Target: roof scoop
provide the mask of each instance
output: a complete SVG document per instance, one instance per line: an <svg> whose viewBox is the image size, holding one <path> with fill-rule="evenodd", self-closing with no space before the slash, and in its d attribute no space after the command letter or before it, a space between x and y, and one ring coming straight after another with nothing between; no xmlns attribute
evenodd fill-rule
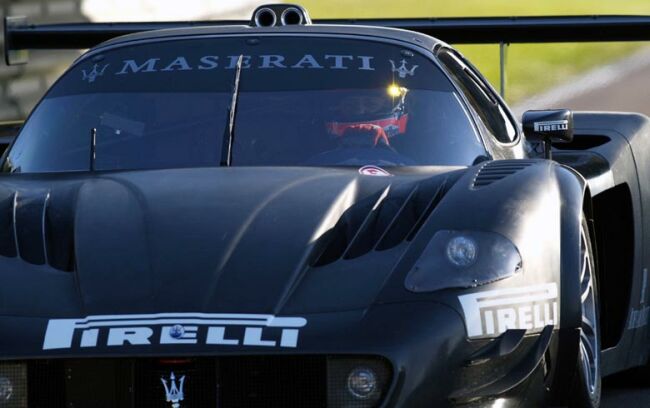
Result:
<svg viewBox="0 0 650 408"><path fill-rule="evenodd" d="M311 24L311 21L307 12L304 8L298 5L276 4L271 4L269 5L263 5L257 8L254 12L250 25L256 27L272 27L279 26L300 25Z"/></svg>
<svg viewBox="0 0 650 408"><path fill-rule="evenodd" d="M283 11L281 17L281 21L282 25L299 25L303 24L305 19L303 12L299 9L295 7L289 7Z"/></svg>
<svg viewBox="0 0 650 408"><path fill-rule="evenodd" d="M254 17L254 25L258 27L268 27L275 26L277 22L277 16L273 10L268 8L261 8L255 12Z"/></svg>

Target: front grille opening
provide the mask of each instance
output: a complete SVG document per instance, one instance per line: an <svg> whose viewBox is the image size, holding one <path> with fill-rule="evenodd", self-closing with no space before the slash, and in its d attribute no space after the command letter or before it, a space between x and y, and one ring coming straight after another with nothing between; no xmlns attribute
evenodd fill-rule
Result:
<svg viewBox="0 0 650 408"><path fill-rule="evenodd" d="M192 358L93 359L47 360L30 361L26 363L0 363L0 370L12 368L11 364L27 368L26 406L23 400L16 408L34 407L153 408L168 408L173 405L167 398L164 379L169 391L174 383L178 392L182 384L183 399L179 407L260 408L301 408L305 407L340 408L372 408L380 406L386 396L391 380L391 366L385 359L374 357L344 356L235 356ZM349 381L350 373L355 370L371 371L375 379L374 388L360 398L350 394Z"/></svg>
<svg viewBox="0 0 650 408"><path fill-rule="evenodd" d="M290 357L276 356L272 357L229 357L220 359L219 366L220 406L238 408L265 408L272 404L276 407L327 407L326 402L327 383L326 382L324 360L319 357Z"/></svg>
<svg viewBox="0 0 650 408"><path fill-rule="evenodd" d="M56 360L39 360L28 363L28 408L66 408L65 401L61 396L65 389L65 375L64 362Z"/></svg>

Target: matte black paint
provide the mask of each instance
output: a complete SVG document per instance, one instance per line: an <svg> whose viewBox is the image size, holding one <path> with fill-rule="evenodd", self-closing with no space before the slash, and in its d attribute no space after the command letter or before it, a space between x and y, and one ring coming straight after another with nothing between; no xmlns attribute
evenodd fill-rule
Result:
<svg viewBox="0 0 650 408"><path fill-rule="evenodd" d="M575 366L580 310L578 279L580 222L583 212L591 218L591 199L624 182L630 189L635 229L634 265L629 303L630 311L644 306L647 293L642 272L648 258L644 243L650 225L643 215L650 211L650 179L638 175L647 172L649 119L634 114L575 113L575 144L584 135L599 135L609 140L580 150L555 150L556 162L533 158L510 160L521 168L488 183L477 183L478 175L504 160L482 162L469 168L435 167L392 169L393 177L363 177L353 168L298 168L238 167L60 174L0 174L0 330L12 336L0 336L1 360L78 357L286 354L375 355L387 357L395 372L386 406L440 406L466 401L473 395L487 397L474 403L479 406L499 396L510 402L537 406L549 398L561 402ZM295 350L234 346L160 345L42 351L43 336L49 318L76 318L100 314L171 312L267 313L282 316L300 316L308 320ZM512 277L476 288L447 289L428 293L412 293L404 287L405 278L435 232L442 229L492 231L509 239L520 251L524 271ZM468 341L458 296L464 293L557 281L561 292L559 325L513 341L511 331L499 339ZM603 352L603 372L607 374L646 363L648 357L647 324L625 329L617 345ZM408 231L367 228L367 220L378 220L372 206L410 203L422 217L414 221L397 211L385 226L409 221ZM523 137L510 147L490 141L494 158L515 157L523 150ZM404 35L391 30L365 29L387 37ZM130 37L130 41L156 40L156 33ZM542 356L549 356L551 372L545 374ZM252 33L251 28L230 29L231 33ZM335 35L336 27L312 31ZM552 394L546 395L543 385L554 385ZM476 355L494 357L477 364ZM619 270L600 270L599 274L617 274ZM499 376L498 388L492 380Z"/></svg>

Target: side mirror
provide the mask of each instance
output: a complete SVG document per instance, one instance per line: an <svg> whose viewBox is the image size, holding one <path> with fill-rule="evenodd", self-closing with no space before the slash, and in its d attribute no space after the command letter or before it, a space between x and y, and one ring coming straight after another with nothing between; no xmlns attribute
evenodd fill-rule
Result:
<svg viewBox="0 0 650 408"><path fill-rule="evenodd" d="M560 110L534 110L526 111L523 115L522 121L524 133L527 139L531 141L542 141L545 146L545 157L551 160L551 142L571 142L573 139L573 114L571 110L565 109Z"/></svg>
<svg viewBox="0 0 650 408"><path fill-rule="evenodd" d="M10 121L6 122L0 122L0 157L12 142L15 137L19 132L23 124L23 121Z"/></svg>

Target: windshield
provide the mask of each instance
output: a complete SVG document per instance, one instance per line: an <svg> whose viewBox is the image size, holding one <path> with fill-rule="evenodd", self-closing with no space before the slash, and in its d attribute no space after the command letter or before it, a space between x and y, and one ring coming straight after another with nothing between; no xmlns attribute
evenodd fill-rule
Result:
<svg viewBox="0 0 650 408"><path fill-rule="evenodd" d="M26 123L2 167L6 172L31 172L140 169L219 166L226 147L237 61L241 58L242 64L232 139L232 166L358 166L469 165L486 153L468 115L450 82L435 64L424 56L396 45L360 40L308 37L273 37L202 38L141 44L115 49L82 61L65 74L49 92Z"/></svg>

